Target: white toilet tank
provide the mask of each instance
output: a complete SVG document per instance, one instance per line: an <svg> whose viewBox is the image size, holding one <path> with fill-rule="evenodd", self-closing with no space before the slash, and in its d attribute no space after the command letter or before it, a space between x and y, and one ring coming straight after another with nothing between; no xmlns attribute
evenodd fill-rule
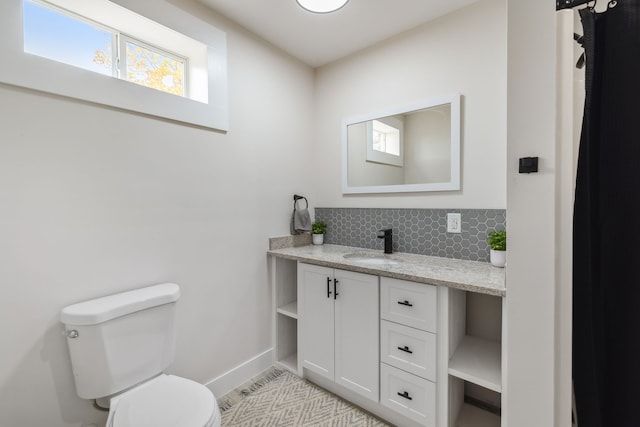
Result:
<svg viewBox="0 0 640 427"><path fill-rule="evenodd" d="M180 295L179 285L168 283L143 288L87 301L65 307L61 312L60 319L65 327L77 393L81 398L92 399L109 396L162 373L173 360L175 347L175 337L174 318L176 302Z"/></svg>

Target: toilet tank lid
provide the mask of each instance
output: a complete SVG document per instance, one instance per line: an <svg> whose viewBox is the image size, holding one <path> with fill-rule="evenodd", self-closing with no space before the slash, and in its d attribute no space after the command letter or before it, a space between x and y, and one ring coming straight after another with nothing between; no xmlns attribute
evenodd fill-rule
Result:
<svg viewBox="0 0 640 427"><path fill-rule="evenodd" d="M180 289L178 285L173 283L166 283L146 287L112 295L94 299L68 306L62 309L60 316L61 322L67 325L92 325L97 324L138 311L165 304L175 302L180 296Z"/></svg>

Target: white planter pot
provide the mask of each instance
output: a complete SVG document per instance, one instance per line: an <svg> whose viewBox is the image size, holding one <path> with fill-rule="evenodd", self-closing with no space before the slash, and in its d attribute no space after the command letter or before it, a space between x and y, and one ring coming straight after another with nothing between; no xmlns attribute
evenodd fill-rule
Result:
<svg viewBox="0 0 640 427"><path fill-rule="evenodd" d="M312 243L315 245L322 245L324 241L324 234L312 234Z"/></svg>
<svg viewBox="0 0 640 427"><path fill-rule="evenodd" d="M506 263L506 251L502 251L490 249L490 261L493 266L502 268L505 267Z"/></svg>

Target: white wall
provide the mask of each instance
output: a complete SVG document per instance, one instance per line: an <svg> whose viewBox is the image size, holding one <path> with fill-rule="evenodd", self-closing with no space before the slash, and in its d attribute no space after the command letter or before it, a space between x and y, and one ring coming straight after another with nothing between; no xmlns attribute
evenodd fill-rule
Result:
<svg viewBox="0 0 640 427"><path fill-rule="evenodd" d="M0 425L10 427L104 425L105 416L76 396L65 342L57 315L63 306L90 298L171 280L182 285L182 296L178 305L178 349L171 372L205 383L271 347L270 294L265 253L269 236L287 234L293 192L305 193L310 186L305 159L309 157L309 130L312 126L313 71L232 24L191 3L180 0L184 7L228 33L228 52L230 129L227 135L66 99L0 85L0 280L3 292L0 304L2 323L0 369Z"/></svg>
<svg viewBox="0 0 640 427"><path fill-rule="evenodd" d="M506 7L505 0L483 0L468 7L438 19L374 47L318 69L316 73L316 128L314 158L321 166L321 172L315 176L315 206L346 207L488 208L504 209L506 205ZM365 114L457 92L462 93L462 190L454 192L409 194L380 196L343 196L341 192L341 124L342 118Z"/></svg>
<svg viewBox="0 0 640 427"><path fill-rule="evenodd" d="M450 148L451 134L451 105L444 105L437 108L405 116L405 141L411 141L405 144L405 174L404 183L430 183L449 182L451 178L451 152Z"/></svg>
<svg viewBox="0 0 640 427"><path fill-rule="evenodd" d="M556 216L563 203L558 199L557 182L565 167L571 167L570 158L561 162L556 141L556 40L555 5L552 0L538 1L508 0L508 92L507 201L509 246L506 270L507 282L506 315L506 376L503 380L503 388L507 397L507 410L502 412L507 426L528 427L553 426L564 427L569 425L570 419L565 418L556 424L555 410L562 410L566 415L569 402L562 396L556 394L556 286L561 235L566 237ZM518 174L518 158L537 155L540 159L539 174ZM555 405L565 405L564 411Z"/></svg>

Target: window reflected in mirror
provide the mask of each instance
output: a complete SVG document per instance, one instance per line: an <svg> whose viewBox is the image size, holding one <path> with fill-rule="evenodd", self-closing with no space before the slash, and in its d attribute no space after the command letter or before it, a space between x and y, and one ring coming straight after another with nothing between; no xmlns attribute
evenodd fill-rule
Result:
<svg viewBox="0 0 640 427"><path fill-rule="evenodd" d="M459 189L460 143L459 139L460 119L460 95L431 100L385 116L371 115L369 117L344 120L344 184L343 193L362 193L418 191L446 191Z"/></svg>

